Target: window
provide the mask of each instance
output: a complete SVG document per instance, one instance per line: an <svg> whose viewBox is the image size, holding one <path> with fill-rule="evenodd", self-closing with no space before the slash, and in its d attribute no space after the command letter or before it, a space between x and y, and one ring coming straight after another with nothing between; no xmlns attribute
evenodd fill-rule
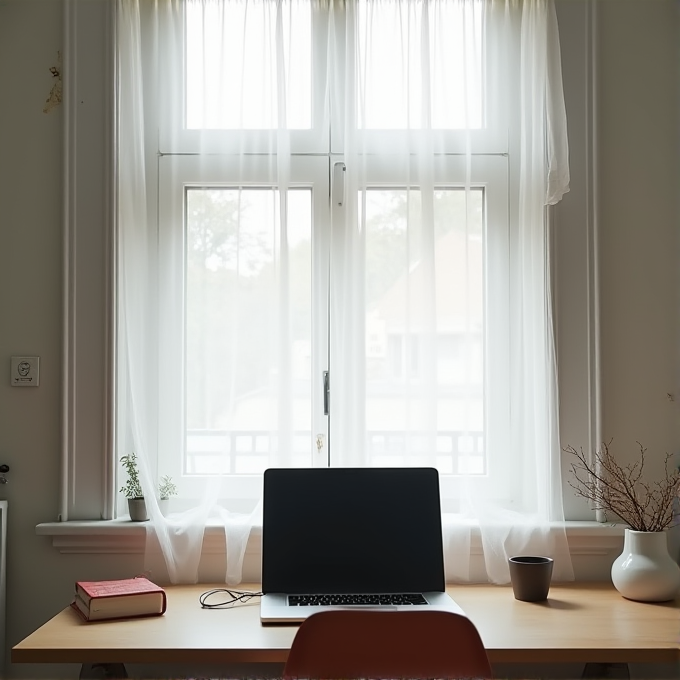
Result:
<svg viewBox="0 0 680 680"><path fill-rule="evenodd" d="M312 33L312 6L299 3L284 3L283 17L273 3L236 3L186 3L184 15L184 38L186 49L185 89L186 129L194 130L272 130L282 126L288 129L311 129L312 91L311 75ZM277 99L279 84L287 88L285 107L278 108ZM280 41L272 42L268 37L280 31Z"/></svg>
<svg viewBox="0 0 680 680"><path fill-rule="evenodd" d="M301 155L291 160L288 188L282 192L270 167L256 156L206 159L166 154L159 161L159 230L163 287L168 301L183 301L168 318L159 346L170 382L177 385L176 398L159 400L159 449L165 452L158 465L182 484L181 492L192 497L198 496L205 475L217 474L235 476L228 495L253 497L261 483L258 477L276 456L285 465L312 466L317 436L327 437L320 380L329 354L321 330L326 327L328 291L328 245L318 223L328 211L328 159Z"/></svg>
<svg viewBox="0 0 680 680"><path fill-rule="evenodd" d="M145 262L167 268L153 271L160 290L178 292L179 306L166 318L159 304L147 320L153 369L168 409L135 417L137 427L152 427L148 448L161 453L184 479L191 465L232 466L231 452L243 452L251 461L280 444L278 431L230 431L216 422L201 428L201 393L224 370L225 356L219 356L213 373L194 373L189 353L207 362L212 352L197 348L220 337L220 317L212 318L213 334L197 332L188 322L195 299L210 303L197 286L229 278L229 232L201 235L197 220L195 248L206 247L208 235L223 240L196 271L189 271L190 224L208 204L226 212L235 194L274 224L290 222L289 202L309 205L311 237L309 261L312 329L309 349L291 332L284 368L298 376L309 370L309 394L314 409L302 436L313 463L354 464L353 453L371 448L383 462L401 455L441 466L447 493L456 498L456 477L470 473L492 482L484 492L500 498L530 463L507 452L508 419L528 398L512 388L509 358L518 347L531 357L534 347L524 342L523 329L513 328L516 294L508 284L517 277L517 186L518 139L507 133L517 129L517 101L509 100L505 109L497 102L517 88L501 79L501 66L512 66L489 51L508 35L487 16L488 3L469 3L480 50L463 73L466 79L480 73L484 81L476 104L463 113L468 128L436 128L426 106L418 113L431 123L404 132L399 123L377 128L378 115L367 115L361 94L338 98L337 87L348 80L348 24L364 30L359 17L310 15L312 58L304 62L311 67L309 120L279 129L281 106L267 129L246 126L236 132L225 123L200 131L195 111L185 107L183 69L163 61L164 81L147 80L144 124L148 181L144 205L152 206L149 223L158 225L158 250ZM427 308L409 305L409 328L398 314L387 315L384 298L400 294L397 280L381 282L374 268L365 266L371 256L393 264L382 244L386 225L393 226L397 251L400 237L411 248L421 248L422 259L412 250L392 275L416 282L426 257L432 262L442 255L435 242L435 196L455 213L456 200L465 195L468 303L481 295L484 315L459 328L444 310L433 317ZM400 230L386 215L405 200L411 211L419 203L431 210L427 234ZM381 420L385 413L397 421L394 410L375 408L387 388L389 399L405 406L409 430L400 432ZM108 515L97 489L112 487L104 469L89 501L69 517ZM131 409L130 373L118 375L119 425ZM427 279L428 290L451 287L450 279L462 275L460 268L451 268ZM243 220L242 230L264 251L282 247L280 241L264 239ZM331 372L331 421L323 414L324 392L321 376L325 367ZM467 399L465 429L461 429L446 404ZM439 146L428 168L419 163L422 140ZM271 150L289 152L290 163L282 182ZM80 477L68 477L66 498L82 498ZM284 46L304 44L286 34L286 21L274 21ZM245 285L257 269L247 256L239 262ZM286 316L284 330L304 327L303 312ZM348 384L342 365L360 369L362 380ZM118 446L127 451L135 434L119 429ZM283 417L291 443L298 431L293 419ZM344 189L338 188L337 164L344 164ZM440 394L422 387L434 374ZM417 328L418 315L427 313L430 328ZM213 167L218 158L232 160L231 169ZM165 40L185 39L172 31L157 33ZM394 163L394 153L405 150L409 162ZM339 228L350 221L362 227L349 233ZM138 253L155 243L143 235ZM134 173L121 173L123 183L139 179ZM421 33L432 17L413 23ZM319 88L318 74L335 78ZM476 250L482 260L482 274L475 270ZM153 61L150 42L145 42L144 56ZM344 316L353 303L363 313ZM420 101L435 102L443 91L429 88L437 95ZM119 345L119 364L130 359ZM347 452L351 458L341 462L333 455ZM363 264L359 271L347 271L356 262ZM513 447L531 443L519 437ZM150 5L141 4L144 21ZM167 447L171 433L180 434ZM419 119L410 111L410 125ZM534 268L525 273L541 278ZM432 44L420 53L432 54ZM438 407L445 411L440 425ZM346 427L361 420L359 428Z"/></svg>
<svg viewBox="0 0 680 680"><path fill-rule="evenodd" d="M487 353L500 351L488 330L503 334L504 267L488 264L507 260L508 206L507 144L473 158L464 145L493 145L502 116L485 112L491 86L483 75L498 68L485 54L487 12L484 3L356 3L335 14L328 5L291 2L238 3L188 3L160 42L162 103L152 124L161 129L158 167L159 366L158 423L149 441L157 441L157 470L179 480L182 494L198 498L205 474L229 475L227 496L255 495L260 473L270 465L434 465L445 475L502 473L507 464L499 450L491 466L485 429L508 430L505 415L487 397ZM352 48L361 66L353 70L346 56ZM330 372L330 399L323 389L324 372ZM173 64L181 44L185 59ZM351 445L358 449L351 457L343 452ZM394 58L403 68L388 67Z"/></svg>
<svg viewBox="0 0 680 680"><path fill-rule="evenodd" d="M267 455L276 445L268 415L276 395L277 351L262 329L262 320L278 316L278 297L272 289L281 249L289 248L291 263L286 282L290 288L290 331L292 338L290 377L296 386L293 395L293 433L292 462L302 466L308 464L311 432L312 340L312 188L290 189L284 202L276 188L261 188L189 187L185 190L185 285L186 309L184 321L186 380L186 433L181 475L262 473L267 464ZM284 241L278 209L286 205L288 230Z"/></svg>

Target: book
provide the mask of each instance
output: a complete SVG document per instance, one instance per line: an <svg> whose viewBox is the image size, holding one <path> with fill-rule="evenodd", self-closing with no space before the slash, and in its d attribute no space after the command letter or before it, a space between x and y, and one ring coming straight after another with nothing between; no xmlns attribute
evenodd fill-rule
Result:
<svg viewBox="0 0 680 680"><path fill-rule="evenodd" d="M167 603L167 597L164 589L144 577L136 577L127 579L96 581L77 581L75 585L75 595L71 606L87 621L91 621L133 617L162 615L166 611Z"/></svg>

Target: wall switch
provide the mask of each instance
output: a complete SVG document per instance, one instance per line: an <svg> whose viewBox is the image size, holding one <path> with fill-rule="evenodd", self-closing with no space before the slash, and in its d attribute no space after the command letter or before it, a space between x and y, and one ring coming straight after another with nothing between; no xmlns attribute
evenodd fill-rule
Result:
<svg viewBox="0 0 680 680"><path fill-rule="evenodd" d="M39 369L40 357L34 357L18 356L16 357L11 357L11 385L16 386L35 387L39 386Z"/></svg>

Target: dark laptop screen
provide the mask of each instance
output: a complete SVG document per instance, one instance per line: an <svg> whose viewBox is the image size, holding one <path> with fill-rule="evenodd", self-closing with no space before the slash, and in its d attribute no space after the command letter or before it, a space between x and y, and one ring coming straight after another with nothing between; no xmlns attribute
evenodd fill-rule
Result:
<svg viewBox="0 0 680 680"><path fill-rule="evenodd" d="M264 593L370 592L444 591L444 573L438 472L431 468L333 468L299 469L268 469L264 475L262 569L262 584Z"/></svg>

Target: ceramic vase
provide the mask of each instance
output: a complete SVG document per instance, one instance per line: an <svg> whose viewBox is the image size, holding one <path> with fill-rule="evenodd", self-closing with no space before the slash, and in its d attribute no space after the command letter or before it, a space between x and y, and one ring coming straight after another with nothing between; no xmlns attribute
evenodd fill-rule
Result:
<svg viewBox="0 0 680 680"><path fill-rule="evenodd" d="M680 566L671 558L668 549L666 532L644 532L625 529L623 553L612 564L611 575L613 584L624 598L638 601L651 602L669 601L675 598L680 590Z"/></svg>

